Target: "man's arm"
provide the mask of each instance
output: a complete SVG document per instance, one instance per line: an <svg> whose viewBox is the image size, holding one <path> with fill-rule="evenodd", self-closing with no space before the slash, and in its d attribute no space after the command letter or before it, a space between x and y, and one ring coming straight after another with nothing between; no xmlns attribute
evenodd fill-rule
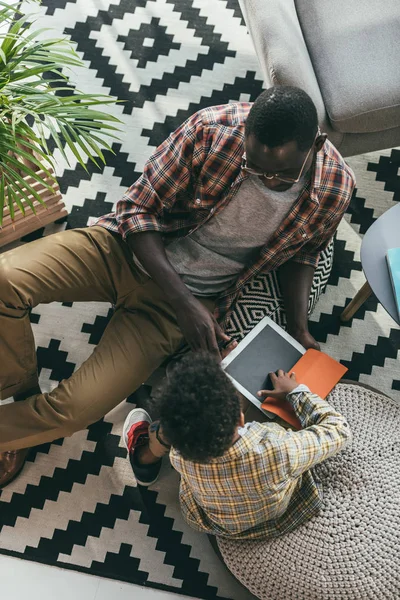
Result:
<svg viewBox="0 0 400 600"><path fill-rule="evenodd" d="M222 330L211 313L196 299L183 282L167 258L163 241L160 233L155 231L147 231L127 236L127 242L129 247L154 281L163 291L166 298L173 308L176 314L177 321L186 341L193 350L207 350L213 352L219 357L218 340L228 341L230 338Z"/></svg>
<svg viewBox="0 0 400 600"><path fill-rule="evenodd" d="M303 345L306 349L311 348L320 349L318 342L310 335L308 328L308 304L315 270L318 265L320 253L327 248L334 235L341 220L347 203L347 201L338 209L338 213L328 226L319 234L306 243L294 257L282 265L279 270L280 282L284 303L287 321L287 328L289 333Z"/></svg>
<svg viewBox="0 0 400 600"><path fill-rule="evenodd" d="M326 217L318 234L307 241L296 255L289 261L280 267L280 281L286 313L288 332L306 348L314 348L319 349L319 345L308 331L308 304L315 270L317 266L321 252L327 248L332 239L349 204L355 184L353 172L342 172L339 182L335 179L336 190L334 194L328 195L325 200L330 207L329 212L325 209Z"/></svg>
<svg viewBox="0 0 400 600"><path fill-rule="evenodd" d="M309 299L315 270L318 264L320 253L327 248L337 229L342 217L346 204L321 234L316 236L306 243L294 257L282 265L279 270L280 283L283 297L287 321L287 331L307 349L311 348L320 349L318 342L310 335L308 328L308 311Z"/></svg>
<svg viewBox="0 0 400 600"><path fill-rule="evenodd" d="M195 350L203 349L212 351L219 356L218 339L229 340L208 310L192 295L168 260L162 239L160 218L165 206L172 207L179 191L185 190L201 168L205 152L201 114L197 113L175 130L157 149L146 163L143 174L129 189L116 206L116 216L120 234L146 270L159 287L164 291L166 297L176 312L178 324L189 346Z"/></svg>
<svg viewBox="0 0 400 600"><path fill-rule="evenodd" d="M309 300L315 269L313 266L292 261L289 261L282 265L279 272L280 278L280 282L284 303L286 315L288 333L301 343L306 349L311 348L320 349L318 342L312 337L308 330L308 310Z"/></svg>
<svg viewBox="0 0 400 600"><path fill-rule="evenodd" d="M119 232L124 240L132 234L147 231L162 231L161 218L165 208L171 209L175 203L179 193L188 189L195 181L205 159L206 149L203 138L204 130L201 112L192 116L173 132L169 136L154 152L146 162L141 176L131 186L116 204L115 215Z"/></svg>

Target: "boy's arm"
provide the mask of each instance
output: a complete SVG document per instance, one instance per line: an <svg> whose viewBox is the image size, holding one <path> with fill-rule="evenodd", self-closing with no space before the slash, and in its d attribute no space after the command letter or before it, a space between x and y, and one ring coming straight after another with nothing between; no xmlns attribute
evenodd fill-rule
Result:
<svg viewBox="0 0 400 600"><path fill-rule="evenodd" d="M303 429L299 431L288 430L283 436L274 441L273 455L276 469L280 474L280 478L297 477L315 465L332 456L342 449L351 439L351 432L345 417L335 410L329 403L313 393L304 385L298 385L293 374L289 376L280 370L277 375L271 374L274 387L273 391L263 390L259 395L268 395L278 398L285 397L291 405L300 421Z"/></svg>
<svg viewBox="0 0 400 600"><path fill-rule="evenodd" d="M299 386L287 395L287 399L292 406L303 427L299 432L288 431L281 441L282 446L280 450L286 458L288 473L293 477L297 477L312 467L337 453L351 440L351 432L345 417L338 412L326 401L311 393L306 386Z"/></svg>

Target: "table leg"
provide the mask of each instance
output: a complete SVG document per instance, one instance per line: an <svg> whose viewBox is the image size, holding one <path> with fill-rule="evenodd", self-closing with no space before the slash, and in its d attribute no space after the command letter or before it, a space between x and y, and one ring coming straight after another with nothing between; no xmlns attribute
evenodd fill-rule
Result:
<svg viewBox="0 0 400 600"><path fill-rule="evenodd" d="M353 317L356 312L373 293L371 288L368 282L365 283L341 314L339 319L343 322L347 322Z"/></svg>

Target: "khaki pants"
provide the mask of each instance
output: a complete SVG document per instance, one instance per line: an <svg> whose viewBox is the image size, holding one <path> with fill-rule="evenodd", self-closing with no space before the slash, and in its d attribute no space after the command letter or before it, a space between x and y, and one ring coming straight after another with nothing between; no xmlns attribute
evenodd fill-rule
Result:
<svg viewBox="0 0 400 600"><path fill-rule="evenodd" d="M21 401L0 406L0 452L33 446L67 436L99 419L140 386L161 363L181 346L183 341L173 309L164 298L162 290L148 277L142 274L134 265L128 247L119 237L100 227L66 231L50 236L0 255L0 398L3 399L29 389L38 383L35 347L29 319L29 310L41 303L59 302L102 301L114 304L116 309L99 343L92 354L70 378L61 382L52 392L35 395ZM206 300L205 305L212 311L213 301Z"/></svg>

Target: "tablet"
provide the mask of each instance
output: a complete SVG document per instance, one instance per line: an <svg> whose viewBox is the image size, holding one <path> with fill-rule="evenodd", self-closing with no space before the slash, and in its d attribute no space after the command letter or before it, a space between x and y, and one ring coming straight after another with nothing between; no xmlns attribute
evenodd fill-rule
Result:
<svg viewBox="0 0 400 600"><path fill-rule="evenodd" d="M240 393L241 393L271 419L276 416L262 408L262 403L256 394L260 389L272 389L272 385L268 374L279 369L289 372L305 352L305 348L268 317L264 317L256 326L220 364L223 369Z"/></svg>

